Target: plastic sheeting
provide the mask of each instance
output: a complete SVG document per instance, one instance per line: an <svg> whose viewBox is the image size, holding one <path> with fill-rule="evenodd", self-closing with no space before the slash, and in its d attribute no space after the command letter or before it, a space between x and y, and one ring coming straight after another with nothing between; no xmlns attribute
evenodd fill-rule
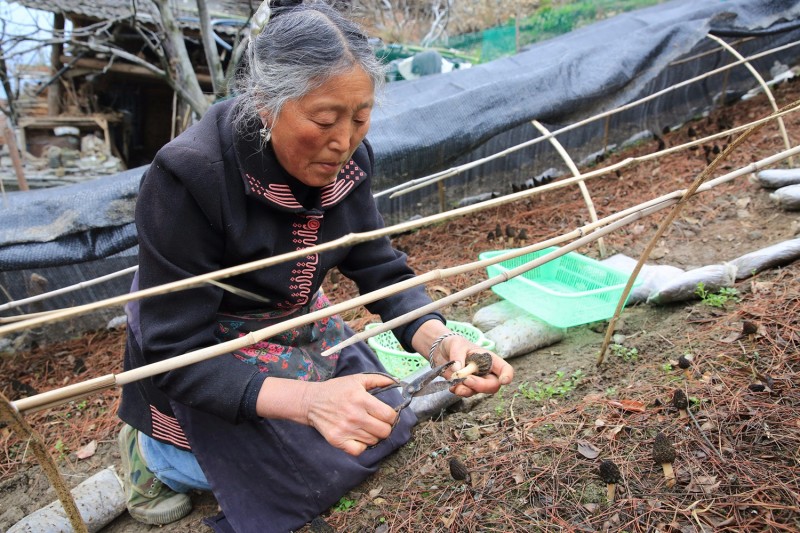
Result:
<svg viewBox="0 0 800 533"><path fill-rule="evenodd" d="M541 135L528 123L535 118L553 130L631 101L733 61L732 56L705 37L709 31L728 35L765 34L735 46L744 56L800 39L800 29L793 25L800 16L800 3L789 0L745 0L718 2L679 0L647 9L626 13L531 47L525 52L469 69L389 85L384 104L375 110L369 136L375 148L377 164L376 192L498 151ZM112 177L72 186L7 195L6 205L0 206L0 271L19 270L98 260L136 245L132 215L141 167ZM576 160L601 152L611 145L688 120L713 104L714 96L723 85L730 91L745 90L756 85L751 75L741 66L608 119L609 137L604 138L605 124L600 120L558 138ZM478 167L447 182L447 195L454 205L462 197L495 191L506 194L514 183L523 182L549 168L566 169L547 142L539 144L487 165ZM379 207L390 223L437 210L435 187L428 187L397 199L379 198ZM794 64L800 47L753 63L760 72L767 72L776 60Z"/></svg>
<svg viewBox="0 0 800 533"><path fill-rule="evenodd" d="M5 271L32 267L41 268L105 258L136 245L136 231L133 219L140 178L146 166L115 175L74 185L8 194L5 202L0 203L0 270Z"/></svg>
<svg viewBox="0 0 800 533"><path fill-rule="evenodd" d="M529 122L535 118L551 131L651 94L734 61L734 57L705 36L709 33L762 36L734 46L744 57L800 39L797 27L800 4L794 1L766 1L698 2L690 0L672 2L623 14L531 47L528 51L467 70L390 86L387 106L377 110L370 135L378 157L379 176L376 189L388 189L406 181L485 157L542 135ZM732 96L754 86L756 82L743 65L682 88L608 119L609 138L604 138L605 120L600 120L557 137L576 161L583 161L613 145L619 145L645 131L656 132L698 116L711 107L723 86ZM453 206L461 198L488 192L509 193L513 183L520 183L552 166L567 174L566 166L548 143L544 141L446 180L448 201ZM379 205L392 221L403 220L419 213L426 197L435 195L435 186L391 200L381 197ZM798 48L752 62L767 79L775 61L796 63ZM428 201L429 213L435 210L436 204Z"/></svg>

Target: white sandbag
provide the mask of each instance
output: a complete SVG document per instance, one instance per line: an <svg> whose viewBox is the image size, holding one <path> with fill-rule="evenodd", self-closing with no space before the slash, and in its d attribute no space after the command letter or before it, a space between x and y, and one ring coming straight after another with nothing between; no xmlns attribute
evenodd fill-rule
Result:
<svg viewBox="0 0 800 533"><path fill-rule="evenodd" d="M663 286L670 282L685 272L684 270L674 266L668 265L652 265L644 264L640 272L638 278L642 283L632 289L631 293L625 305L630 305L646 301L650 295L656 292ZM623 254L616 254L606 259L601 261L601 263L614 269L624 273L629 274L633 271L638 261Z"/></svg>
<svg viewBox="0 0 800 533"><path fill-rule="evenodd" d="M89 532L95 533L112 521L126 509L126 499L121 482L111 466L94 475L81 483L71 491L74 500ZM6 533L70 533L74 531L59 499L27 516L10 528Z"/></svg>
<svg viewBox="0 0 800 533"><path fill-rule="evenodd" d="M745 279L761 271L790 263L800 258L800 238L781 242L763 249L748 253L730 262L737 267L737 280Z"/></svg>
<svg viewBox="0 0 800 533"><path fill-rule="evenodd" d="M700 298L697 294L698 284L702 283L706 292L713 293L724 287L733 287L736 277L736 266L728 263L710 265L685 272L660 288L648 298L647 303L660 304L690 300Z"/></svg>
<svg viewBox="0 0 800 533"><path fill-rule="evenodd" d="M551 345L562 340L565 335L564 329L555 327L540 321L526 314L509 320L485 332L485 336L496 343L494 352L505 359L529 353L539 348Z"/></svg>
<svg viewBox="0 0 800 533"><path fill-rule="evenodd" d="M511 319L523 316L529 315L526 311L512 303L505 300L481 308L474 314L471 323L481 331L485 332Z"/></svg>
<svg viewBox="0 0 800 533"><path fill-rule="evenodd" d="M800 210L800 184L796 185L792 185L780 188L770 194L770 199L774 201L782 209L791 211L796 210Z"/></svg>
<svg viewBox="0 0 800 533"><path fill-rule="evenodd" d="M800 184L800 169L766 169L756 173L756 177L755 182L763 188L776 189L791 185Z"/></svg>

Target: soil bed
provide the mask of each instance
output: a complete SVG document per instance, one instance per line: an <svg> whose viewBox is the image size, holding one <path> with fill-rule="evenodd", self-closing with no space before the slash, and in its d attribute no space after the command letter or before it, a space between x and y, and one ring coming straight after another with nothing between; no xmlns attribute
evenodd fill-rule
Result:
<svg viewBox="0 0 800 533"><path fill-rule="evenodd" d="M737 295L716 308L701 300L659 307L644 305L627 308L617 329L622 346L608 353L602 367L595 366L606 323L570 328L563 342L512 360L516 380L493 397L468 400L442 419L418 424L411 442L385 462L379 473L344 497L324 518L339 531L720 531L800 530L800 426L798 381L800 334L800 263L764 272L736 285ZM775 209L765 190L742 178L692 199L652 255L650 263L669 264L687 269L724 261L796 236L799 216ZM576 186L394 238L395 245L407 252L418 273L476 260L480 252L504 247L486 236L498 224L526 230L529 244L570 231L590 219ZM0 391L12 399L120 370L125 331L105 331L4 355L0 361ZM116 447L118 391L111 391L27 417L59 460L67 482L74 485L109 464L120 464ZM687 185L706 167L705 149L674 154L587 183L601 217ZM0 431L0 531L56 497L25 444L3 427ZM763 94L663 135L668 145L684 143L690 126L700 135L716 132L719 124L743 124L771 112ZM199 521L217 511L213 496L197 493L193 514L162 529L139 525L125 513L103 531L119 533L143 531L190 532L207 530ZM777 126L770 124L754 135L718 169L721 174L783 150ZM663 212L605 238L608 255L619 252L638 259L663 216ZM668 488L660 466L652 460L653 440L661 431L675 447L675 487ZM469 320L476 309L498 300L488 291L443 310L450 319ZM597 469L602 459L614 460L622 474L614 503L609 502ZM484 279L485 273L477 272L447 279L427 288L436 299ZM325 288L335 302L355 294L351 282L341 278ZM681 419L669 401L678 387L688 395L690 417ZM449 459L458 458L471 471L471 484L450 478ZM785 84L777 88L778 106L800 99L800 84ZM608 158L611 162L657 150L656 140ZM361 309L344 316L357 330L376 318ZM800 118L789 114L785 122L791 138L800 136ZM87 459L77 460L76 453L93 440L98 450ZM686 371L677 368L675 360L690 354L692 366ZM757 333L742 333L746 322L757 326ZM597 257L597 247L586 247L579 252Z"/></svg>

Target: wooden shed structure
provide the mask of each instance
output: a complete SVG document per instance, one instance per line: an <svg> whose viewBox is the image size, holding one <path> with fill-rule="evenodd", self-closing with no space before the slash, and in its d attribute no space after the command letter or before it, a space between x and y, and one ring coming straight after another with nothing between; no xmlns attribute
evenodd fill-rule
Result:
<svg viewBox="0 0 800 533"><path fill-rule="evenodd" d="M157 150L189 124L188 106L183 105L165 79L146 67L102 51L102 47L115 48L162 69L164 62L147 42L164 38L156 4L146 0L13 0L23 6L53 13L54 35L62 32L66 21L72 23L65 44L52 45L51 63L42 78L35 99L29 94L26 102L20 100L18 125L27 150L36 156L41 156L42 147L55 143L53 130L61 126L77 127L82 134L92 130L103 140L107 147L130 168L150 162ZM221 60L226 64L238 35L260 3L256 1L206 0ZM182 31L193 69L204 93L213 99L211 82L200 32L200 19L196 0L169 0L173 15Z"/></svg>

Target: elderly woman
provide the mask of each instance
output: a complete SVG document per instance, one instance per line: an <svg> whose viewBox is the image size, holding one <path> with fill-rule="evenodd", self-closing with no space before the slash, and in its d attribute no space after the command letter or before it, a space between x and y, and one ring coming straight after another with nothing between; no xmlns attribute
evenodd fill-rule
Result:
<svg viewBox="0 0 800 533"><path fill-rule="evenodd" d="M330 241L348 234L369 231L384 225L369 191L374 157L366 136L377 89L384 75L360 29L323 2L278 8L250 46L247 64L237 78L237 98L214 105L198 123L160 150L142 181L136 210L140 266L134 288L143 289ZM319 354L354 333L336 315L216 358L125 386L119 415L126 423L119 437L130 513L141 522L164 525L190 512L189 489L212 490L223 513L208 523L217 531L255 532L296 530L374 472L382 459L407 441L416 418L410 409L395 413L392 395L377 398L367 391L390 383L375 355L361 342L326 358ZM330 305L320 288L327 272L335 267L355 281L361 292L370 292L413 277L404 257L384 238L301 258L224 280L224 285L210 285L146 299L129 305L125 368L130 369L219 343ZM432 312L393 331L406 349L432 356L434 365L454 360L456 369L471 351L485 351L447 329L441 315ZM367 307L386 321L430 303L422 287L384 298ZM512 379L513 370L495 355L490 375L470 378L453 389L455 394L493 393Z"/></svg>

